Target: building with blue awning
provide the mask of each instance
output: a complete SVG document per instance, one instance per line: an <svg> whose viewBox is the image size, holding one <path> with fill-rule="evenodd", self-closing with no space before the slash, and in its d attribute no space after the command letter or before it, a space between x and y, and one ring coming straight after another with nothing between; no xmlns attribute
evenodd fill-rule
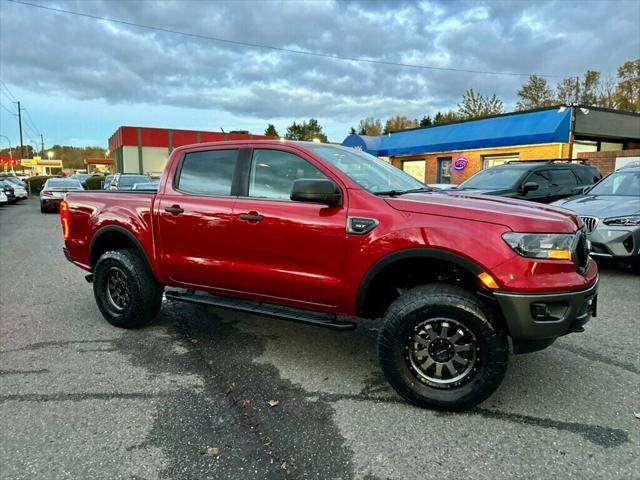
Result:
<svg viewBox="0 0 640 480"><path fill-rule="evenodd" d="M544 109L512 113L490 117L403 131L381 136L349 135L342 145L360 149L389 161L427 183L459 183L482 169L510 161L569 158L577 158L580 152L612 151L640 147L640 115L617 111L594 108L557 106Z"/></svg>

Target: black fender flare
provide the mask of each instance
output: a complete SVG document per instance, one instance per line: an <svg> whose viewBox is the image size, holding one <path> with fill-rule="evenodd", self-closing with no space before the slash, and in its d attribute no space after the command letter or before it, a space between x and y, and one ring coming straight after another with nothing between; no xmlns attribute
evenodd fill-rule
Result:
<svg viewBox="0 0 640 480"><path fill-rule="evenodd" d="M428 247L415 247L394 252L380 259L368 270L360 284L357 295L356 306L357 315L366 318L366 299L367 293L372 282L383 269L396 262L412 258L425 258L448 261L465 269L476 275L484 271L483 268L468 258L459 254L438 248Z"/></svg>
<svg viewBox="0 0 640 480"><path fill-rule="evenodd" d="M130 231L123 227L116 225L108 225L98 229L92 237L89 247L89 257L90 265L92 272L95 266L93 260L92 262L95 244L103 235L114 232L122 234L128 238L139 252L143 255L145 261L151 270L153 271L151 264L145 250L139 240Z"/></svg>

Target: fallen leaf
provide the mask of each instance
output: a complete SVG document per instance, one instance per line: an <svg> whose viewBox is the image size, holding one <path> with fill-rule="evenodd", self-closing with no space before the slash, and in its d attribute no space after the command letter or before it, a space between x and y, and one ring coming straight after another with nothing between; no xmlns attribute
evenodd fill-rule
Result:
<svg viewBox="0 0 640 480"><path fill-rule="evenodd" d="M219 453L219 448L215 447L208 447L205 451L205 455L211 456L218 455Z"/></svg>
<svg viewBox="0 0 640 480"><path fill-rule="evenodd" d="M192 340L191 338L191 342L193 345L197 345L201 343L201 341L197 339L193 338Z"/></svg>
<svg viewBox="0 0 640 480"><path fill-rule="evenodd" d="M287 464L286 462L282 462L281 467L282 469L286 470L287 468Z"/></svg>
<svg viewBox="0 0 640 480"><path fill-rule="evenodd" d="M280 404L278 400L270 400L266 402L268 403L268 405L273 408L274 407L275 407Z"/></svg>
<svg viewBox="0 0 640 480"><path fill-rule="evenodd" d="M241 400L240 402L241 406L245 407L246 406L250 404L250 400L246 399L245 400Z"/></svg>
<svg viewBox="0 0 640 480"><path fill-rule="evenodd" d="M640 412L635 412L634 415L636 418L640 419Z"/></svg>

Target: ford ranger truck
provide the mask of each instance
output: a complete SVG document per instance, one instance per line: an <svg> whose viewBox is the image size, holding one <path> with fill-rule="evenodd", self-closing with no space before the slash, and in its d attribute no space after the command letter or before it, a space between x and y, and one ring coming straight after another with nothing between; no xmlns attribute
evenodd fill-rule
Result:
<svg viewBox="0 0 640 480"><path fill-rule="evenodd" d="M485 400L498 388L506 372L510 350L517 354L544 349L560 336L583 330L583 325L596 313L598 272L590 256L585 229L577 216L567 210L525 201L467 193L438 193L395 167L362 151L333 145L286 141L252 140L185 145L172 151L157 190L69 192L60 207L65 257L88 273L98 308L107 321L120 328L137 328L155 319L163 298L242 311L341 330L353 329L361 319L381 319L378 343L379 363L389 383L406 400L422 407L447 410L465 410Z"/></svg>

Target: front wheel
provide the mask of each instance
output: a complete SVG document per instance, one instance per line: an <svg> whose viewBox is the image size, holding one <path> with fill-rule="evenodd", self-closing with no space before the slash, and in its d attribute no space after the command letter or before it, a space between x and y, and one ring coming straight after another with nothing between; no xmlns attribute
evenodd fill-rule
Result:
<svg viewBox="0 0 640 480"><path fill-rule="evenodd" d="M440 410L460 411L471 408L485 400L498 388L506 372L508 361L508 345L506 335L499 332L491 322L488 311L473 294L457 286L441 284L431 284L413 288L394 301L387 311L379 335L378 353L383 372L390 384L403 398L418 406Z"/></svg>
<svg viewBox="0 0 640 480"><path fill-rule="evenodd" d="M155 318L161 306L163 288L156 280L150 268L138 252L132 249L106 251L99 259L95 268L93 288L96 302L104 318L113 325L122 328L133 328L141 326L149 322Z"/></svg>

